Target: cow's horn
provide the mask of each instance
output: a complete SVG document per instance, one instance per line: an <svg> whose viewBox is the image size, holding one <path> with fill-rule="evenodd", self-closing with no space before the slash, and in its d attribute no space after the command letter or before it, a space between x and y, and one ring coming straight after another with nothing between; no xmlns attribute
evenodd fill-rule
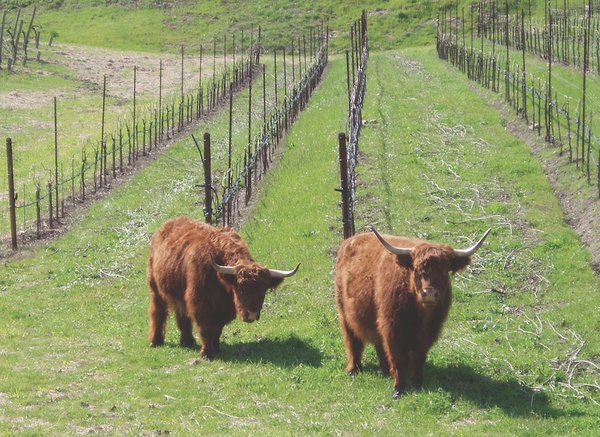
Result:
<svg viewBox="0 0 600 437"><path fill-rule="evenodd" d="M292 270L288 271L269 269L270 276L274 278L285 278L289 277L293 275L298 271L300 264L298 264L296 268Z"/></svg>
<svg viewBox="0 0 600 437"><path fill-rule="evenodd" d="M479 241L469 248L467 249L455 249L453 253L457 256L463 257L467 257L472 255L480 248L487 236L490 232L492 228L489 228L480 239Z"/></svg>
<svg viewBox="0 0 600 437"><path fill-rule="evenodd" d="M375 227L371 226L371 229L385 248L392 253L396 255L408 255L412 252L413 248L404 248L396 247L387 242L377 231Z"/></svg>
<svg viewBox="0 0 600 437"><path fill-rule="evenodd" d="M228 275L236 275L238 270L234 267L230 266L225 266L215 263L213 259L211 262L213 267L217 272Z"/></svg>

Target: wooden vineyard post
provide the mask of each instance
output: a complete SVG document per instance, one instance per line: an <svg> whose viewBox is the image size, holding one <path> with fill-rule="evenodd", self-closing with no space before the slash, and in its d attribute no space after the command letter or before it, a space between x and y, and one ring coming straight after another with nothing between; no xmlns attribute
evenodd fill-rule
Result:
<svg viewBox="0 0 600 437"><path fill-rule="evenodd" d="M41 238L41 208L40 204L41 198L41 188L39 180L36 183L36 238L39 239Z"/></svg>
<svg viewBox="0 0 600 437"><path fill-rule="evenodd" d="M263 75L263 139L267 131L266 130L267 123L266 120L267 116L266 103L266 67L264 63L263 65L262 71ZM262 156L263 162L263 175L267 170L267 148L263 143L263 152ZM259 34L260 36L260 31Z"/></svg>
<svg viewBox="0 0 600 437"><path fill-rule="evenodd" d="M347 139L345 133L339 133L338 137L339 147L340 176L341 184L341 188L336 191L341 191L342 201L342 219L344 240L352 236L349 209L348 173L347 160L347 144L346 146Z"/></svg>
<svg viewBox="0 0 600 437"><path fill-rule="evenodd" d="M247 157L247 170L246 191L246 195L245 204L248 205L252 192L252 172L251 161L252 153L251 149L252 135L252 94L252 77L251 72L248 77L249 90L248 105L248 134Z"/></svg>
<svg viewBox="0 0 600 437"><path fill-rule="evenodd" d="M57 123L58 125L57 116L57 99L55 96L53 100L54 106L54 150L55 178L56 200L56 220L59 221L59 206L58 208L59 200L59 193L58 189L59 185L58 168L58 142Z"/></svg>
<svg viewBox="0 0 600 437"><path fill-rule="evenodd" d="M164 130L163 121L162 98L162 77L163 65L162 60L160 60L159 67L159 95L158 112L160 121L159 134L161 143L163 139Z"/></svg>
<svg viewBox="0 0 600 437"><path fill-rule="evenodd" d="M52 181L48 181L48 190L49 210L49 224L51 229L55 228L54 227L53 222L53 215L52 194Z"/></svg>
<svg viewBox="0 0 600 437"><path fill-rule="evenodd" d="M12 153L12 139L8 137L6 141L7 155L8 176L9 202L9 210L11 234L11 246L13 250L17 250L16 213L15 197L14 176L14 171Z"/></svg>
<svg viewBox="0 0 600 437"><path fill-rule="evenodd" d="M204 156L203 163L204 167L205 183L205 204L204 208L205 222L212 225L212 194L211 159L211 142L210 135L207 131L204 135Z"/></svg>
<svg viewBox="0 0 600 437"><path fill-rule="evenodd" d="M0 22L0 70L2 67L2 54L4 42L3 39L5 23L6 23L7 10L4 10L2 15L2 19Z"/></svg>

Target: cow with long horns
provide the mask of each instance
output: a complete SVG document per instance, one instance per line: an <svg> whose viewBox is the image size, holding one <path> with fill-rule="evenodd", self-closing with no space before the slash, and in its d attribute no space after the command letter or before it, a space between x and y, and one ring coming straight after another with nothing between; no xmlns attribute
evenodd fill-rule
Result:
<svg viewBox="0 0 600 437"><path fill-rule="evenodd" d="M147 281L150 291L150 303L149 307L150 327L149 337L152 347L164 344L166 322L169 310L174 312L181 335L180 344L191 347L196 344L192 329L195 322L202 342L200 355L210 359L219 351L220 337L224 326L238 315L241 320L249 323L259 319L266 291L276 287L286 278L295 274L299 266L289 272L265 268L253 261L246 244L232 228L217 228L183 216L165 222L152 237L147 273Z"/></svg>
<svg viewBox="0 0 600 437"><path fill-rule="evenodd" d="M335 287L339 318L347 356L347 373L353 374L361 369L361 358L366 343L374 344L377 353L381 370L385 373L389 372L394 380L393 398L397 398L406 390L408 377L412 376L414 387L420 387L423 382L423 370L427 353L438 337L451 305L451 289L450 272L462 271L470 264L472 255L479 249L490 231L489 228L480 240L468 249L456 250L449 246L399 236L381 235L373 228L373 233L358 234L345 240L339 250L336 264Z"/></svg>

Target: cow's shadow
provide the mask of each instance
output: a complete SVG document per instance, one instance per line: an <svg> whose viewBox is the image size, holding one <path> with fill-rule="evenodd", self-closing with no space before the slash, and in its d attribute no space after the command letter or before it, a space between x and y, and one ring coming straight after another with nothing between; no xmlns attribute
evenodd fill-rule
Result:
<svg viewBox="0 0 600 437"><path fill-rule="evenodd" d="M305 366L318 367L322 366L322 360L323 354L319 350L303 339L295 335L285 338L275 338L261 339L256 341L238 342L221 342L220 350L215 359L217 360L231 362L270 363L283 368L295 367L301 364Z"/></svg>
<svg viewBox="0 0 600 437"><path fill-rule="evenodd" d="M454 397L475 403L481 408L500 408L507 414L513 416L522 416L539 415L556 418L566 415L563 411L551 407L546 393L536 391L529 387L521 384L516 379L498 380L478 373L469 366L463 365L438 366L431 364L426 364L423 390L434 390L441 389L449 393ZM569 415L577 414L577 412L570 411Z"/></svg>

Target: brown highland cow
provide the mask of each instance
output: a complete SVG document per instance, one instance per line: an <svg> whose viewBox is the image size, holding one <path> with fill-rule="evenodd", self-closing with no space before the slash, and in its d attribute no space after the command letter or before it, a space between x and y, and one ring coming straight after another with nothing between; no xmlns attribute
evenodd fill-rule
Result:
<svg viewBox="0 0 600 437"><path fill-rule="evenodd" d="M339 249L336 266L335 287L339 318L344 340L347 357L347 371L352 374L361 369L361 360L365 342L375 345L381 370L385 373L389 372L394 380L393 398L398 398L406 389L408 375L412 375L414 386L421 387L423 380L423 369L428 351L438 338L451 304L451 288L450 273L465 269L471 261L471 256L479 249L490 230L472 247L462 250L456 250L447 245L435 244L424 241L389 235L381 236L374 228L372 233L359 234L345 240Z"/></svg>
<svg viewBox="0 0 600 437"><path fill-rule="evenodd" d="M259 319L266 291L276 287L286 278L295 274L299 266L289 272L269 269L254 262L245 243L237 232L230 228L217 228L183 216L166 222L157 230L152 239L147 274L147 281L150 291L150 303L149 307L150 327L149 337L152 347L164 344L166 322L169 310L174 311L181 334L180 343L185 346L196 345L192 330L192 322L196 324L202 343L200 355L211 359L219 350L220 335L224 326L235 318L236 314L245 322L252 322Z"/></svg>

